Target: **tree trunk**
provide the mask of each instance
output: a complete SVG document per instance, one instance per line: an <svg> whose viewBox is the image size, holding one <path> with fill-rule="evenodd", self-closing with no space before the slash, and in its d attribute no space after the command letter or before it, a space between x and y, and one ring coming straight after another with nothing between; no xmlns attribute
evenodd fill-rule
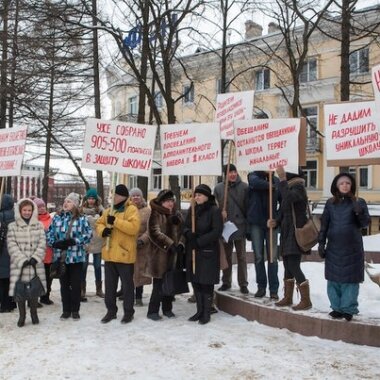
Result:
<svg viewBox="0 0 380 380"><path fill-rule="evenodd" d="M341 101L346 101L350 100L350 67L349 63L350 51L350 17L351 17L349 8L350 6L350 0L342 0L342 11L341 34L341 65L340 72L341 70L340 87L340 95Z"/></svg>

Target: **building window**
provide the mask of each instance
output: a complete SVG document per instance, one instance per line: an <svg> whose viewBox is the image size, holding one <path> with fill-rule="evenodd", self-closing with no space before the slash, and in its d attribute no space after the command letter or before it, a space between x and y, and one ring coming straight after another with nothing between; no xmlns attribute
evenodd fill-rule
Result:
<svg viewBox="0 0 380 380"><path fill-rule="evenodd" d="M159 168L153 168L153 190L160 190L162 187L162 170Z"/></svg>
<svg viewBox="0 0 380 380"><path fill-rule="evenodd" d="M302 68L302 70L300 74L300 78L299 78L301 83L304 83L317 80L317 59L315 58L311 58L307 60L306 60Z"/></svg>
<svg viewBox="0 0 380 380"><path fill-rule="evenodd" d="M129 175L128 178L128 188L130 189L134 188L138 186L137 183L138 177L134 175Z"/></svg>
<svg viewBox="0 0 380 380"><path fill-rule="evenodd" d="M188 103L193 103L194 101L194 86L192 85L186 85L184 86L183 87L183 93L184 97L183 100L185 104Z"/></svg>
<svg viewBox="0 0 380 380"><path fill-rule="evenodd" d="M217 94L226 93L230 92L229 91L230 85L229 81L230 82L229 78L226 78L225 82L226 86L225 91L222 91L222 80L220 79L217 80Z"/></svg>
<svg viewBox="0 0 380 380"><path fill-rule="evenodd" d="M128 114L133 115L137 115L138 111L138 109L137 96L133 96L128 99Z"/></svg>
<svg viewBox="0 0 380 380"><path fill-rule="evenodd" d="M180 176L179 179L181 189L192 189L192 176Z"/></svg>
<svg viewBox="0 0 380 380"><path fill-rule="evenodd" d="M369 50L368 48L364 48L353 52L351 53L349 58L350 72L352 74L357 74L368 73L369 71Z"/></svg>
<svg viewBox="0 0 380 380"><path fill-rule="evenodd" d="M156 104L157 109L162 109L163 107L163 99L162 95L160 91L159 91L155 93L154 96L155 106Z"/></svg>
<svg viewBox="0 0 380 380"><path fill-rule="evenodd" d="M268 89L270 86L270 70L268 69L263 69L259 71L256 71L255 74L255 90L259 90L257 91Z"/></svg>
<svg viewBox="0 0 380 380"><path fill-rule="evenodd" d="M310 161L306 161L306 167L302 168L305 174L305 184L307 188L311 188L316 189L317 187L317 161L315 160L308 160Z"/></svg>
<svg viewBox="0 0 380 380"><path fill-rule="evenodd" d="M318 107L316 106L312 106L308 107L305 107L303 110L305 115L307 119L306 138L306 149L315 151L318 148L317 143L318 143L317 134L316 130L318 129Z"/></svg>

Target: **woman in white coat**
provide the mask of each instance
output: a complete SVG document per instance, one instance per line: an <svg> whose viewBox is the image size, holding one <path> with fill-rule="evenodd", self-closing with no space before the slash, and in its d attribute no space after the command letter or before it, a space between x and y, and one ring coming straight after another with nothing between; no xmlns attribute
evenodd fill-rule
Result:
<svg viewBox="0 0 380 380"><path fill-rule="evenodd" d="M45 290L46 288L45 272L43 261L45 255L46 241L43 225L38 220L38 214L37 207L31 199L21 199L15 208L15 222L9 223L7 238L8 250L10 257L10 288L9 295L14 296L16 282L19 278L22 271L22 281L29 281L34 277L35 273L33 266L36 266L37 275L41 280ZM38 297L29 301L32 324L38 324L39 321L37 313ZM19 315L18 326L21 327L25 325L26 311L25 301L17 302L19 310Z"/></svg>

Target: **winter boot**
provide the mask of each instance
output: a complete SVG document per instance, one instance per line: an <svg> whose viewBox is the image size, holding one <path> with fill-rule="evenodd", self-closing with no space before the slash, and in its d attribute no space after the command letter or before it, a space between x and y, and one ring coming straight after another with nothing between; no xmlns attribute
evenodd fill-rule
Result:
<svg viewBox="0 0 380 380"><path fill-rule="evenodd" d="M199 321L200 317L201 318L203 311L203 305L202 298L202 294L197 290L198 291L194 291L194 295L197 308L197 312L187 320L191 321Z"/></svg>
<svg viewBox="0 0 380 380"><path fill-rule="evenodd" d="M102 290L102 281L96 281L96 295L99 297L104 298L105 296Z"/></svg>
<svg viewBox="0 0 380 380"><path fill-rule="evenodd" d="M25 301L21 302L17 302L18 307L19 311L19 319L17 323L18 328L19 327L23 327L25 323L26 315L26 306Z"/></svg>
<svg viewBox="0 0 380 380"><path fill-rule="evenodd" d="M280 307L288 306L291 306L293 302L293 296L295 280L293 279L284 279L284 298L274 304L277 306Z"/></svg>
<svg viewBox="0 0 380 380"><path fill-rule="evenodd" d="M39 324L39 319L37 313L37 311L38 299L34 299L30 300L30 313L32 321L32 324Z"/></svg>
<svg viewBox="0 0 380 380"><path fill-rule="evenodd" d="M202 296L203 306L202 314L198 322L198 323L203 325L208 323L210 320L210 312L213 299L213 295L212 294L202 293L201 296Z"/></svg>
<svg viewBox="0 0 380 380"><path fill-rule="evenodd" d="M311 309L312 305L310 298L310 294L309 283L307 279L306 281L305 281L299 285L297 283L297 287L301 295L301 300L299 304L293 307L291 308L296 311L302 310L306 310Z"/></svg>
<svg viewBox="0 0 380 380"><path fill-rule="evenodd" d="M81 297L80 301L83 302L87 302L86 293L86 281L85 281L81 283Z"/></svg>

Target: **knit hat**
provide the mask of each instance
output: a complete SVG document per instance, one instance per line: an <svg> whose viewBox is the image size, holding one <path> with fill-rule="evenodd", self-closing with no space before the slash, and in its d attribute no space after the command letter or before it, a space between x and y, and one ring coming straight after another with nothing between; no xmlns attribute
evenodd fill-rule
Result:
<svg viewBox="0 0 380 380"><path fill-rule="evenodd" d="M98 197L97 190L95 188L91 188L89 189L88 189L85 195L86 199L91 198L97 199Z"/></svg>
<svg viewBox="0 0 380 380"><path fill-rule="evenodd" d="M132 196L139 195L137 196L143 197L143 193L142 193L141 189L136 187L137 188L133 188L129 191L129 195Z"/></svg>
<svg viewBox="0 0 380 380"><path fill-rule="evenodd" d="M230 164L229 167L229 172L234 171L238 172L237 171L237 169L235 165L234 164ZM224 165L223 171L226 176L227 170L228 165Z"/></svg>
<svg viewBox="0 0 380 380"><path fill-rule="evenodd" d="M165 189L163 190L162 190L158 193L157 198L158 203L162 203L168 200L175 200L175 198L174 194L171 190Z"/></svg>
<svg viewBox="0 0 380 380"><path fill-rule="evenodd" d="M129 192L127 188L124 184L120 184L115 187L115 194L128 198L129 196Z"/></svg>
<svg viewBox="0 0 380 380"><path fill-rule="evenodd" d="M298 168L298 173L296 173L286 172L286 180L288 181L292 179L297 177L302 178L304 178L304 173L301 167Z"/></svg>
<svg viewBox="0 0 380 380"><path fill-rule="evenodd" d="M33 201L37 207L37 208L40 207L46 207L46 203L42 200L44 199L39 198L35 198L37 197L33 198Z"/></svg>
<svg viewBox="0 0 380 380"><path fill-rule="evenodd" d="M212 194L211 191L210 187L205 184L201 184L197 186L194 191L194 194L197 193L203 194L204 195L209 198L210 198Z"/></svg>
<svg viewBox="0 0 380 380"><path fill-rule="evenodd" d="M80 198L79 194L73 192L66 196L65 201L67 200L71 200L76 208L78 208L80 203Z"/></svg>

